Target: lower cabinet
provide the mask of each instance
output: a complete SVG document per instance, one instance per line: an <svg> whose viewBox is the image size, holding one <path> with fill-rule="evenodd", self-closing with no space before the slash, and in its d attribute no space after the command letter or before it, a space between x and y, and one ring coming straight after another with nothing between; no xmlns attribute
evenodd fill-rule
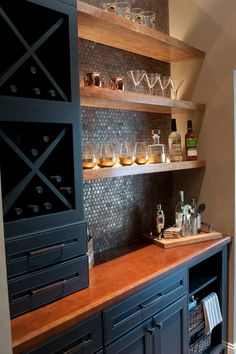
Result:
<svg viewBox="0 0 236 354"><path fill-rule="evenodd" d="M150 319L144 322L136 328L123 336L110 345L106 347L105 354L172 354L170 353L179 354L188 354L188 342L187 338L188 332L187 324L188 318L187 304L188 298L185 296L180 299L157 314Z"/></svg>

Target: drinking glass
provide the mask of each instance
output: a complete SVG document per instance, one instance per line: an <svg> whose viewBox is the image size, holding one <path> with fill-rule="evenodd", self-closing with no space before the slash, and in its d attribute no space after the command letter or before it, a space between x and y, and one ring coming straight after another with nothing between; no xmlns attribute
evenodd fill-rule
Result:
<svg viewBox="0 0 236 354"><path fill-rule="evenodd" d="M146 73L146 71L142 70L132 70L127 72L128 77L131 79L135 87L135 91L138 92L138 90L137 89L144 76Z"/></svg>
<svg viewBox="0 0 236 354"><path fill-rule="evenodd" d="M131 144L128 142L123 142L120 147L119 158L120 164L124 166L132 165L134 162L134 153L132 147L131 149Z"/></svg>
<svg viewBox="0 0 236 354"><path fill-rule="evenodd" d="M174 95L174 98L177 99L177 96L179 88L181 87L184 81L185 80L175 79L171 78L170 83L171 81L171 87L173 91Z"/></svg>
<svg viewBox="0 0 236 354"><path fill-rule="evenodd" d="M164 144L154 144L152 145L148 145L148 155L149 157L148 161L150 164L157 163L165 163L166 161L166 148Z"/></svg>
<svg viewBox="0 0 236 354"><path fill-rule="evenodd" d="M131 6L129 2L117 2L116 14L119 16L123 17L127 19L130 19L130 8Z"/></svg>
<svg viewBox="0 0 236 354"><path fill-rule="evenodd" d="M145 75L146 81L148 85L150 92L151 95L153 95L153 88L157 82L160 78L160 74L156 73L146 73Z"/></svg>
<svg viewBox="0 0 236 354"><path fill-rule="evenodd" d="M117 3L116 1L108 0L103 0L102 4L102 8L107 12L111 12L116 13L117 7Z"/></svg>
<svg viewBox="0 0 236 354"><path fill-rule="evenodd" d="M136 164L140 165L145 164L146 164L148 160L148 156L147 145L145 142L136 142L135 145L135 160Z"/></svg>
<svg viewBox="0 0 236 354"><path fill-rule="evenodd" d="M143 14L143 22L146 27L154 28L155 26L155 19L156 17L155 12L151 11L144 11Z"/></svg>
<svg viewBox="0 0 236 354"><path fill-rule="evenodd" d="M117 161L115 149L113 144L111 143L103 143L100 147L98 155L98 166L103 168L104 167L113 167L116 163Z"/></svg>
<svg viewBox="0 0 236 354"><path fill-rule="evenodd" d="M95 152L95 148L93 144L91 143L85 143L83 144L82 153L82 165L84 169L91 169L96 166L97 161Z"/></svg>
<svg viewBox="0 0 236 354"><path fill-rule="evenodd" d="M169 76L161 76L159 80L162 93L163 96L167 95L166 94L166 90L168 87L170 83L171 77Z"/></svg>
<svg viewBox="0 0 236 354"><path fill-rule="evenodd" d="M131 8L130 13L130 20L134 22L143 23L143 9L141 8Z"/></svg>

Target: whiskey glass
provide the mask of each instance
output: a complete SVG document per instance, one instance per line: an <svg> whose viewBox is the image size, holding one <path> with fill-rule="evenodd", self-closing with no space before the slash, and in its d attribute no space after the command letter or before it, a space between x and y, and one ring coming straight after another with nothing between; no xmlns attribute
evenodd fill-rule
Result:
<svg viewBox="0 0 236 354"><path fill-rule="evenodd" d="M98 156L98 166L102 168L107 167L112 167L116 164L117 160L115 148L113 144L111 143L102 143L99 149Z"/></svg>
<svg viewBox="0 0 236 354"><path fill-rule="evenodd" d="M146 73L146 71L142 70L132 70L127 72L128 77L130 78L134 85L136 93L137 91L138 93L138 87L144 77L144 76Z"/></svg>
<svg viewBox="0 0 236 354"><path fill-rule="evenodd" d="M174 99L177 99L177 97L179 89L182 85L184 81L185 80L175 79L171 78L170 81L171 85L171 89L173 90L174 95Z"/></svg>
<svg viewBox="0 0 236 354"><path fill-rule="evenodd" d="M129 166L133 164L134 162L134 152L132 148L130 143L128 142L123 142L125 143L121 143L120 147L119 156L119 161L122 166Z"/></svg>
<svg viewBox="0 0 236 354"><path fill-rule="evenodd" d="M155 24L156 15L155 12L151 11L144 11L143 14L143 22L146 27L153 28L154 30Z"/></svg>
<svg viewBox="0 0 236 354"><path fill-rule="evenodd" d="M82 149L82 165L83 169L91 169L95 167L97 163L96 153L95 152L95 148L93 144L91 143L84 143Z"/></svg>
<svg viewBox="0 0 236 354"><path fill-rule="evenodd" d="M143 23L143 9L141 8L131 8L130 13L130 20L134 22L141 23Z"/></svg>
<svg viewBox="0 0 236 354"><path fill-rule="evenodd" d="M153 95L153 89L157 82L160 78L160 74L156 73L146 73L145 76L146 81L150 91L150 94Z"/></svg>
<svg viewBox="0 0 236 354"><path fill-rule="evenodd" d="M146 142L136 142L135 145L135 163L139 165L142 165L147 163L148 161L148 155L147 146Z"/></svg>
<svg viewBox="0 0 236 354"><path fill-rule="evenodd" d="M102 5L103 10L107 12L117 13L116 12L117 7L117 3L116 1L108 0L103 0Z"/></svg>
<svg viewBox="0 0 236 354"><path fill-rule="evenodd" d="M163 76L159 78L160 85L163 97L164 96L166 96L166 91L168 87L169 86L171 81L171 77L169 76Z"/></svg>
<svg viewBox="0 0 236 354"><path fill-rule="evenodd" d="M126 1L128 2L121 1L119 2L117 2L116 14L121 17L123 17L127 19L130 19L130 9L131 7L130 2Z"/></svg>
<svg viewBox="0 0 236 354"><path fill-rule="evenodd" d="M166 161L166 148L164 144L155 144L151 145L148 145L148 154L149 158L148 159L148 163L152 164L157 163L165 163Z"/></svg>

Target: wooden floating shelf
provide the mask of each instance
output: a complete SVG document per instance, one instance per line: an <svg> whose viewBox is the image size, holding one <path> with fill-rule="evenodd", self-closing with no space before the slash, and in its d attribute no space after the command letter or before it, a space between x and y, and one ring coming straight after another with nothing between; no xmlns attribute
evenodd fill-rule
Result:
<svg viewBox="0 0 236 354"><path fill-rule="evenodd" d="M92 180L101 179L124 176L144 174L157 173L171 171L183 170L190 169L203 168L206 166L206 162L203 160L199 160L195 161L187 161L166 163L152 164L141 165L123 166L118 165L111 168L98 168L83 170L83 174L84 180Z"/></svg>
<svg viewBox="0 0 236 354"><path fill-rule="evenodd" d="M168 63L181 61L186 59L201 58L205 56L204 52L168 35L153 29L145 27L144 25L136 23L118 16L110 12L106 12L99 8L88 4L81 1L77 1L78 15L78 36L81 38L127 51L159 60Z"/></svg>
<svg viewBox="0 0 236 354"><path fill-rule="evenodd" d="M122 109L136 111L140 111L171 114L172 113L182 113L192 111L205 111L205 106L204 104L181 100L176 100L165 97L122 91L117 91L95 87L90 87L80 86L80 102L81 106L90 107L117 109Z"/></svg>

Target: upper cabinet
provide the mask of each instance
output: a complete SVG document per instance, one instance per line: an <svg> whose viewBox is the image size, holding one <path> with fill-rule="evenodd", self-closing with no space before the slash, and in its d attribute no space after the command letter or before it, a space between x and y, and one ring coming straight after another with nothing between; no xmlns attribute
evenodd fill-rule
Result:
<svg viewBox="0 0 236 354"><path fill-rule="evenodd" d="M80 38L92 41L148 57L168 63L176 62L188 59L201 58L205 55L203 51L192 47L177 39L153 29L145 27L141 24L135 23L117 16L114 14L90 5L81 1L77 1L79 21L78 22L78 34Z"/></svg>

